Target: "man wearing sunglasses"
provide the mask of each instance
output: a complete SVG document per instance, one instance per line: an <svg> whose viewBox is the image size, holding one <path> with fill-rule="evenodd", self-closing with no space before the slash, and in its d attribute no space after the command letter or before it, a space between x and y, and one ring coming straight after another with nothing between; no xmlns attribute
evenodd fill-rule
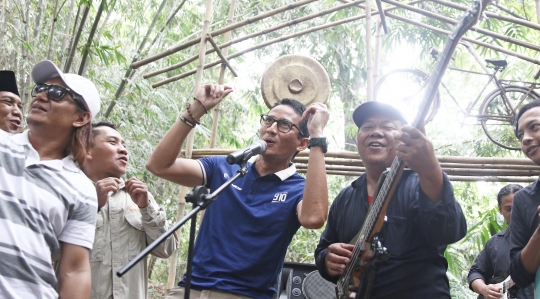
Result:
<svg viewBox="0 0 540 299"><path fill-rule="evenodd" d="M17 86L15 74L13 71L3 70L0 73L0 129L12 133L17 133L21 125L22 119L22 105Z"/></svg>
<svg viewBox="0 0 540 299"><path fill-rule="evenodd" d="M36 84L32 91L32 98L27 116L28 130L14 136L0 130L0 248L0 298L88 298L90 294L90 277L89 254L93 242L97 207L97 199L95 187L79 168L85 158L91 138L91 119L100 111L100 95L92 82L76 74L64 74L53 62L45 60L35 65L31 74ZM59 260L56 276L51 265L53 258Z"/></svg>
<svg viewBox="0 0 540 299"><path fill-rule="evenodd" d="M284 99L276 104L267 114L261 116L260 137L267 145L267 150L252 163L247 163L248 173L235 181L218 196L217 200L208 206L195 243L190 294L192 298L246 298L271 299L275 293L274 285L282 268L288 245L300 226L312 229L320 228L324 224L328 210L328 196L324 157L327 147L322 133L330 115L324 104L316 103L306 109L299 101ZM177 158L186 137L203 115L214 107L233 91L232 87L220 85L206 85L197 92L195 100L187 106L187 110L166 134L157 147L147 163L147 169L159 177L186 186L204 185L213 191L222 185L238 171L239 165L228 165L225 157L210 157L197 160ZM304 150L311 145L306 178L300 177L291 161L297 152ZM184 298L184 280L177 287L171 290L167 298ZM312 142L307 139L311 134Z"/></svg>

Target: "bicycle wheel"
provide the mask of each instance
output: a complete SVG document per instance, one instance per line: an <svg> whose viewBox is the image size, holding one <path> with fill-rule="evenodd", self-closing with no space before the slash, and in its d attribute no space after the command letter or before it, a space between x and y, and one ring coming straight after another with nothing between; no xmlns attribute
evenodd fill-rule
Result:
<svg viewBox="0 0 540 299"><path fill-rule="evenodd" d="M496 144L504 148L514 150L520 150L520 144L514 133L514 123L517 113L522 106L540 97L533 91L521 86L505 86L505 92L507 100L504 99L503 94L500 90L496 90L490 93L485 99L481 106L479 118L483 129L488 138Z"/></svg>
<svg viewBox="0 0 540 299"><path fill-rule="evenodd" d="M374 89L374 97L375 101L385 102L397 108L411 124L414 120L424 96L426 83L428 75L420 70L412 69L397 69L386 74L379 79ZM440 97L439 92L437 92L425 120L425 124L432 120L437 112L440 104Z"/></svg>

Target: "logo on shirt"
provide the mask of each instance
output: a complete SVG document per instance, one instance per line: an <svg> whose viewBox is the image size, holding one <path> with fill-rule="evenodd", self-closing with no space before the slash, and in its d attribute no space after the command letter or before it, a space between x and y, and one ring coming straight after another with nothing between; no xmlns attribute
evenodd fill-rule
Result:
<svg viewBox="0 0 540 299"><path fill-rule="evenodd" d="M229 175L226 173L223 174L224 179L229 179Z"/></svg>
<svg viewBox="0 0 540 299"><path fill-rule="evenodd" d="M231 184L233 188L234 188L241 191L243 189L233 184Z"/></svg>
<svg viewBox="0 0 540 299"><path fill-rule="evenodd" d="M288 192L285 192L281 193L276 193L273 198L272 201L273 202L285 202L287 197Z"/></svg>

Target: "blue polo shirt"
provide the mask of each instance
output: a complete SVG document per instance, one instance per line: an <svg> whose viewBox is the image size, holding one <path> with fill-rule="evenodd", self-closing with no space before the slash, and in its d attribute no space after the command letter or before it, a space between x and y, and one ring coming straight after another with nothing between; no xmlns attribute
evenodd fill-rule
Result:
<svg viewBox="0 0 540 299"><path fill-rule="evenodd" d="M305 179L297 173L294 164L279 172L261 177L252 163L248 163L248 173L223 190L215 202L208 206L201 224L194 249L192 280L192 288L197 290L217 289L259 299L272 298L275 292L274 285L282 268L287 248L292 238L300 226L296 210L297 205L302 199ZM205 186L214 191L237 173L239 165L229 165L222 155L199 159L203 174ZM184 285L183 281L178 285Z"/></svg>

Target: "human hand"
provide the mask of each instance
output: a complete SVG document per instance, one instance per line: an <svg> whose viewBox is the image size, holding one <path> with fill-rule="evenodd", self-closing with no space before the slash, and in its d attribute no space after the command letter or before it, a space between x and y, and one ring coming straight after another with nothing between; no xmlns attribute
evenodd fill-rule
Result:
<svg viewBox="0 0 540 299"><path fill-rule="evenodd" d="M307 124L308 130L310 137L317 138L323 137L323 131L328 121L330 112L328 110L326 105L322 103L317 102L310 105L303 114L301 121L303 121L307 118L310 117Z"/></svg>
<svg viewBox="0 0 540 299"><path fill-rule="evenodd" d="M342 275L343 274L347 264L350 262L352 255L352 250L354 249L354 245L343 243L334 243L327 248L327 252L325 257L325 261L326 269L329 275L332 276Z"/></svg>
<svg viewBox="0 0 540 299"><path fill-rule="evenodd" d="M485 299L493 299L502 298L503 294L501 292L502 288L498 286L493 284L489 284L484 287L481 292Z"/></svg>
<svg viewBox="0 0 540 299"><path fill-rule="evenodd" d="M133 201L139 208L143 208L147 207L150 203L148 197L148 192L147 185L141 181L136 178L132 177L125 182L126 191L130 196Z"/></svg>
<svg viewBox="0 0 540 299"><path fill-rule="evenodd" d="M98 200L98 207L101 208L106 204L107 200L108 200L109 192L116 193L120 190L119 186L121 182L122 181L118 178L110 177L103 179L96 182L96 188Z"/></svg>
<svg viewBox="0 0 540 299"><path fill-rule="evenodd" d="M434 171L440 172L439 171L440 166L434 152L432 143L426 137L424 132L410 125L405 125L400 128L402 129L394 131L394 138L401 142L396 148L397 154L409 167L420 175L430 173Z"/></svg>
<svg viewBox="0 0 540 299"><path fill-rule="evenodd" d="M197 92L195 96L198 100L192 103L192 111L195 116L199 118L208 111L209 111L222 101L228 94L234 91L234 89L228 85L210 84L206 84L200 88Z"/></svg>

